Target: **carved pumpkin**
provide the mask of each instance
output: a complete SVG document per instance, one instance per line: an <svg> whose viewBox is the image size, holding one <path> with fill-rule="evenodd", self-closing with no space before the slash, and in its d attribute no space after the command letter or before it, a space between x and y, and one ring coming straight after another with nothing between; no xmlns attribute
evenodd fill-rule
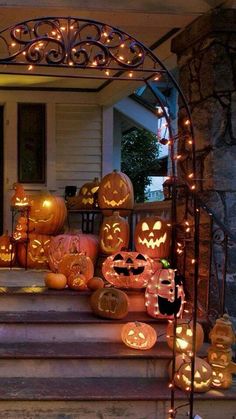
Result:
<svg viewBox="0 0 236 419"><path fill-rule="evenodd" d="M51 236L47 235L37 234L29 234L28 250L27 255L27 267L33 269L48 269L48 261L47 250L49 246L50 242ZM25 267L26 257L26 248L25 243L19 242L17 244L17 259L21 267Z"/></svg>
<svg viewBox="0 0 236 419"><path fill-rule="evenodd" d="M69 254L76 254L83 253L90 257L95 264L96 260L99 246L98 245L98 240L96 236L89 234L77 233L79 234L65 234L56 236L51 239L50 245L48 251L49 265L51 270L55 272L58 270L58 265L62 259L64 255Z"/></svg>
<svg viewBox="0 0 236 419"><path fill-rule="evenodd" d="M171 231L170 227L167 222L158 217L153 216L153 217L144 218L139 221L135 228L135 247L137 251L147 255L152 258L166 258L169 256L171 239Z"/></svg>
<svg viewBox="0 0 236 419"><path fill-rule="evenodd" d="M121 172L115 170L102 178L99 189L98 194L98 202L99 206L103 211L104 215L111 215L114 209L120 210L121 209L132 209L134 204L134 199L133 186L131 181L127 175ZM131 211L122 211L122 215L127 215Z"/></svg>
<svg viewBox="0 0 236 419"><path fill-rule="evenodd" d="M185 353L192 352L193 328L193 322L186 319L178 319L176 327L176 349L178 352ZM204 340L204 332L202 327L200 323L196 323L196 352L202 347ZM173 349L174 322L170 322L167 327L167 343L170 348Z"/></svg>
<svg viewBox="0 0 236 419"><path fill-rule="evenodd" d="M83 254L68 254L63 256L63 257L58 265L58 271L63 274L67 277L71 276L71 279L74 274L74 277L79 275L80 274L84 275L87 283L89 279L93 277L94 273L94 267L93 263L89 257Z"/></svg>
<svg viewBox="0 0 236 419"><path fill-rule="evenodd" d="M16 240L23 240L27 238L27 229L28 227L27 218L23 216L20 216L17 221L17 222L14 233L13 234L13 238Z"/></svg>
<svg viewBox="0 0 236 419"><path fill-rule="evenodd" d="M113 319L121 319L125 317L128 313L128 305L129 303L127 295L123 291L112 288L103 288L95 291L92 295L90 299L91 308L93 313L101 317Z"/></svg>
<svg viewBox="0 0 236 419"><path fill-rule="evenodd" d="M119 216L119 212L115 211L112 215L108 217L104 217L104 219L100 229L100 237L99 235L100 242L100 246L102 253L110 255L120 251L123 247L127 248L129 243L129 224L125 218Z"/></svg>
<svg viewBox="0 0 236 419"><path fill-rule="evenodd" d="M89 289L94 291L95 290L102 288L104 288L105 285L103 279L99 277L93 277L88 281L87 285Z"/></svg>
<svg viewBox="0 0 236 419"><path fill-rule="evenodd" d="M88 182L86 183L80 188L78 196L70 197L67 200L67 208L74 209L94 209L98 207L98 191L100 183L99 179L96 176L92 182Z"/></svg>
<svg viewBox="0 0 236 419"><path fill-rule="evenodd" d="M86 276L81 273L73 273L68 276L68 278L67 283L69 288L78 291L82 291L87 290L87 286L86 284L88 280L87 280Z"/></svg>
<svg viewBox="0 0 236 419"><path fill-rule="evenodd" d="M140 288L145 287L148 281L152 274L153 270L152 260L146 256L136 252L128 252L122 251L108 257L103 263L102 267L102 271L103 275L107 281L116 287L127 288Z"/></svg>
<svg viewBox="0 0 236 419"><path fill-rule="evenodd" d="M232 360L232 349L230 348L223 348L221 349L214 345L211 345L208 349L208 356L207 356L209 364L214 368L223 368L227 367L231 364Z"/></svg>
<svg viewBox="0 0 236 419"><path fill-rule="evenodd" d="M212 343L213 344L220 348L224 348L229 347L235 342L235 335L232 324L227 314L224 314L221 318L217 319L216 322L209 335Z"/></svg>
<svg viewBox="0 0 236 419"><path fill-rule="evenodd" d="M15 190L15 192L11 199L11 207L15 207L21 209L22 207L22 209L28 206L29 206L29 199L25 192L23 185L19 183L15 183L13 186L13 187Z"/></svg>
<svg viewBox="0 0 236 419"><path fill-rule="evenodd" d="M157 339L157 335L155 329L149 325L144 323L138 322L129 322L122 327L121 336L123 342L129 347L136 349L143 350L147 350L151 348L155 345Z"/></svg>
<svg viewBox="0 0 236 419"><path fill-rule="evenodd" d="M145 295L145 304L149 315L156 318L167 318L172 319L175 313L179 318L182 313L184 305L184 298L185 296L183 286L183 282L182 277L177 274L175 270L169 269L160 269L155 272L148 283Z"/></svg>
<svg viewBox="0 0 236 419"><path fill-rule="evenodd" d="M230 366L224 368L218 367L212 367L212 381L211 386L220 389L218 388L226 389L232 386L232 374L230 368Z"/></svg>
<svg viewBox="0 0 236 419"><path fill-rule="evenodd" d="M204 360L198 357L195 357L194 383L194 391L199 393L208 391L210 388L212 380L212 370L210 365ZM176 358L175 367L176 372L174 378L175 385L185 391L189 391L191 388L191 359L186 356L184 360L182 355L178 355ZM172 369L172 362L169 369L170 373Z"/></svg>
<svg viewBox="0 0 236 419"><path fill-rule="evenodd" d="M59 233L62 229L67 215L67 211L64 200L63 198L52 195L48 193L46 194L42 194L30 197L29 225L29 231L31 232L43 234L55 234Z"/></svg>
<svg viewBox="0 0 236 419"><path fill-rule="evenodd" d="M55 273L49 272L51 273L47 273L44 277L44 279L46 287L53 289L63 289L66 287L67 283L67 279L64 274Z"/></svg>
<svg viewBox="0 0 236 419"><path fill-rule="evenodd" d="M1 236L0 237L0 267L8 267L14 264L16 255L15 252L13 245L12 245L10 236L8 236L8 232L7 231Z"/></svg>

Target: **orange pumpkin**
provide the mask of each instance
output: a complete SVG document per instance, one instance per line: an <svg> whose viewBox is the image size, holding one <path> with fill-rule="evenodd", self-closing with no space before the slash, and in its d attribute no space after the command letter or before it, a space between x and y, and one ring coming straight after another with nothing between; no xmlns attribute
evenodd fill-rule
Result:
<svg viewBox="0 0 236 419"><path fill-rule="evenodd" d="M123 248L128 248L129 240L129 224L125 218L119 216L119 212L115 211L112 215L108 217L104 217L103 222L100 229L100 235L99 235L101 251L105 254L111 255L119 251Z"/></svg>
<svg viewBox="0 0 236 419"><path fill-rule="evenodd" d="M27 256L27 267L33 269L48 269L48 261L47 250L49 246L50 242L51 236L47 235L37 234L29 234L29 238ZM26 248L25 244L19 241L17 244L17 259L21 267L25 267L26 257Z"/></svg>
<svg viewBox="0 0 236 419"><path fill-rule="evenodd" d="M87 256L83 254L68 254L62 257L62 259L58 265L58 271L63 274L67 277L74 275L74 277L79 275L80 274L84 275L86 279L86 282L93 277L94 273L94 266L90 258Z"/></svg>
<svg viewBox="0 0 236 419"><path fill-rule="evenodd" d="M111 215L113 210L117 209L117 210L125 209L129 210L133 208L134 203L134 199L133 186L131 181L127 175L121 172L115 170L102 178L99 189L98 194L98 202L99 206L103 211L104 215ZM130 213L130 211L125 211L123 210L121 214L126 215Z"/></svg>
<svg viewBox="0 0 236 419"><path fill-rule="evenodd" d="M122 341L129 347L134 349L145 350L151 349L155 344L157 339L157 335L155 329L149 325L141 322L130 322L125 324L122 328L121 335Z"/></svg>
<svg viewBox="0 0 236 419"><path fill-rule="evenodd" d="M64 255L69 254L74 254L83 253L90 257L95 264L98 252L98 240L96 236L89 234L77 233L79 234L65 234L56 236L51 239L50 245L48 251L49 265L51 270L55 272L58 270L58 265L62 259Z"/></svg>
<svg viewBox="0 0 236 419"><path fill-rule="evenodd" d="M63 289L66 287L67 283L67 279L65 276L65 275L59 273L55 273L49 272L51 273L47 273L44 277L44 279L46 287L53 289Z"/></svg>
<svg viewBox="0 0 236 419"><path fill-rule="evenodd" d="M177 319L176 332L176 349L178 352L185 353L192 352L193 328L193 322L186 319ZM204 332L201 324L197 322L196 327L196 342L195 346L196 352L199 351L203 344L204 340ZM174 323L169 323L167 327L167 343L170 348L173 349Z"/></svg>
<svg viewBox="0 0 236 419"><path fill-rule="evenodd" d="M87 285L90 290L96 290L100 288L104 288L104 284L105 286L103 279L99 277L93 277L88 281Z"/></svg>
<svg viewBox="0 0 236 419"><path fill-rule="evenodd" d="M67 198L67 208L74 209L94 209L98 207L98 191L100 183L99 179L96 176L92 182L88 182L86 183L80 188L78 196L70 197Z"/></svg>
<svg viewBox="0 0 236 419"><path fill-rule="evenodd" d="M86 286L87 280L86 276L81 273L73 273L71 274L70 274L67 280L68 287L71 289L78 291L82 291L87 290L87 284Z"/></svg>
<svg viewBox="0 0 236 419"><path fill-rule="evenodd" d="M91 295L90 302L93 313L101 317L113 319L121 319L125 317L128 313L129 301L127 295L123 291L113 288L103 288L97 290Z"/></svg>
<svg viewBox="0 0 236 419"><path fill-rule="evenodd" d="M153 216L154 217L148 217L140 220L135 228L135 247L137 251L147 255L152 258L168 258L170 250L171 236L171 230L167 222L163 221L161 218Z"/></svg>
<svg viewBox="0 0 236 419"><path fill-rule="evenodd" d="M22 209L28 206L29 204L29 199L25 192L23 185L19 183L15 183L13 186L15 190L15 192L11 199L11 206L14 207L21 209L22 207Z"/></svg>
<svg viewBox="0 0 236 419"><path fill-rule="evenodd" d="M199 393L208 391L210 388L212 380L212 370L210 365L204 360L198 357L195 357L194 385L194 391ZM174 378L175 385L185 391L189 391L191 388L191 360L189 357L185 357L185 359L183 359L182 355L177 355L175 362L175 370L176 372ZM169 373L171 376L172 368L172 362L170 365Z"/></svg>
<svg viewBox="0 0 236 419"><path fill-rule="evenodd" d="M48 193L46 194L42 194L30 197L29 225L29 231L31 232L43 234L55 234L59 233L62 229L67 215L67 211L65 203L63 198L56 196L54 196Z"/></svg>
<svg viewBox="0 0 236 419"><path fill-rule="evenodd" d="M0 237L0 267L8 267L14 264L16 255L15 252L15 251L11 242L10 236L8 236L8 232L7 231L1 236Z"/></svg>

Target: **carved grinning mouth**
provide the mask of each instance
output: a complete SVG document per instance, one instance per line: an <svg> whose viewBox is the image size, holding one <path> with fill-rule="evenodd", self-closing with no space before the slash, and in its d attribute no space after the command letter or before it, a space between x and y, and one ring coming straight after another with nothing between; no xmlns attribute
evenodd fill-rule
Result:
<svg viewBox="0 0 236 419"><path fill-rule="evenodd" d="M10 262L11 260L11 253L7 254L3 253L0 253L0 260L2 260L4 262ZM12 255L12 258L14 258L14 252Z"/></svg>
<svg viewBox="0 0 236 419"><path fill-rule="evenodd" d="M111 201L106 199L104 195L103 197L105 204L110 205L108 206L116 207L122 205L128 198L129 196L129 192L124 198L119 200L120 201L115 201L114 199L112 200Z"/></svg>
<svg viewBox="0 0 236 419"><path fill-rule="evenodd" d="M118 249L121 243L123 243L123 240L120 238L118 238L118 240L116 244L114 244L111 246L105 244L103 239L102 238L101 242L103 249L105 249L107 251L113 251Z"/></svg>
<svg viewBox="0 0 236 419"><path fill-rule="evenodd" d="M51 214L49 218L45 219L40 219L30 218L29 216L29 220L34 223L36 224L40 222L41 223L46 223L52 220L53 218L53 214Z"/></svg>
<svg viewBox="0 0 236 419"><path fill-rule="evenodd" d="M194 388L197 389L201 389L204 385L204 387L209 385L211 381L211 378L210 378L205 381L201 381L200 383L196 382L196 380L194 380ZM182 378L187 387L190 387L191 383L191 380L187 379L189 378L187 377L183 374L182 373Z"/></svg>
<svg viewBox="0 0 236 419"><path fill-rule="evenodd" d="M93 197L91 198L82 198L82 203L85 204L91 204L92 205L94 201Z"/></svg>
<svg viewBox="0 0 236 419"><path fill-rule="evenodd" d="M169 301L165 298L158 296L158 302L159 310L161 314L172 315L179 312L181 305L181 297L177 298L175 301L171 302Z"/></svg>
<svg viewBox="0 0 236 419"><path fill-rule="evenodd" d="M141 266L137 268L131 267L121 267L113 266L114 270L118 275L122 276L130 276L134 275L136 276L142 274L144 271L144 266Z"/></svg>
<svg viewBox="0 0 236 419"><path fill-rule="evenodd" d="M153 249L157 247L160 247L160 245L165 243L166 242L166 238L167 236L165 232L164 235L159 238L155 239L152 238L148 240L147 238L144 238L143 241L139 235L138 239L138 243L139 243L146 246L147 248L151 248Z"/></svg>

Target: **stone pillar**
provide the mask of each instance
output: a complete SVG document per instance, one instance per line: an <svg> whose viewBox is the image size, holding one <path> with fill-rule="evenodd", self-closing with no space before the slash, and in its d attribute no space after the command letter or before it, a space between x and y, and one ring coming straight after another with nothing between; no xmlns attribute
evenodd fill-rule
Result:
<svg viewBox="0 0 236 419"><path fill-rule="evenodd" d="M210 13L203 15L190 25L172 41L172 51L177 54L179 71L179 84L188 102L192 114L193 124L195 132L198 178L202 178L202 190L201 195L209 207L214 211L221 221L236 235L236 9L218 9ZM227 304L231 314L236 316L236 247L232 245L230 249L227 277ZM222 259L219 255L219 264Z"/></svg>

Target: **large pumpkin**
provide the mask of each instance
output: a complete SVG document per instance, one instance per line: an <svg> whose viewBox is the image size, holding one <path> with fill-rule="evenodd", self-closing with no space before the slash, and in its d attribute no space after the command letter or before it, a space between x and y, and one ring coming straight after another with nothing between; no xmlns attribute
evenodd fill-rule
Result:
<svg viewBox="0 0 236 419"><path fill-rule="evenodd" d="M104 217L103 222L100 229L100 235L99 235L101 251L105 254L111 255L121 250L123 247L128 248L129 240L129 224L125 218L119 216L119 212L115 211L112 216Z"/></svg>
<svg viewBox="0 0 236 419"><path fill-rule="evenodd" d="M46 194L42 194L30 197L29 225L29 231L34 233L47 234L55 234L59 233L62 229L67 215L67 211L65 203L63 198L56 196L54 196L48 193Z"/></svg>
<svg viewBox="0 0 236 419"><path fill-rule="evenodd" d="M157 335L155 329L151 326L147 324L140 322L131 322L127 323L122 327L121 336L123 342L129 347L140 350L147 350L152 348L155 344L157 339Z"/></svg>
<svg viewBox="0 0 236 419"><path fill-rule="evenodd" d="M53 272L57 272L58 266L64 255L69 254L76 254L83 253L90 257L95 264L98 252L99 245L97 237L93 235L89 234L77 233L79 234L65 234L56 236L51 239L50 245L48 251L49 264L50 268Z"/></svg>
<svg viewBox="0 0 236 419"><path fill-rule="evenodd" d="M7 232L1 236L0 237L0 267L8 267L14 264L15 260L15 250L11 242L10 236L8 236L8 232Z"/></svg>
<svg viewBox="0 0 236 419"><path fill-rule="evenodd" d="M194 392L205 392L209 390L211 385L212 379L212 370L210 365L204 360L198 357L195 357L194 382ZM189 357L185 357L185 359L183 359L182 355L177 355L175 362L175 370L176 372L174 377L174 381L176 385L180 388L185 391L189 391L191 388L191 360ZM171 375L172 369L172 362L168 373Z"/></svg>
<svg viewBox="0 0 236 419"><path fill-rule="evenodd" d="M131 181L127 175L121 172L115 170L102 178L99 189L98 194L98 202L99 206L103 211L104 215L111 215L114 209L120 210L124 209L132 209L134 204L134 199L133 186ZM121 214L126 215L131 211L125 211L123 210Z"/></svg>
<svg viewBox="0 0 236 419"><path fill-rule="evenodd" d="M186 319L177 319L176 332L176 348L177 352L185 353L192 352L193 346L193 322ZM196 353L202 347L204 340L204 332L201 324L197 322L196 327L196 340L195 347ZM168 324L167 329L167 343L170 348L173 349L174 323L173 322Z"/></svg>
<svg viewBox="0 0 236 419"><path fill-rule="evenodd" d="M103 263L102 267L102 271L103 275L107 281L116 287L125 288L140 288L145 287L153 272L153 265L152 260L148 257L137 252L130 252L122 251L108 257Z"/></svg>
<svg viewBox="0 0 236 419"><path fill-rule="evenodd" d="M177 274L174 269L160 269L155 272L148 283L145 295L145 302L147 309L149 315L155 318L167 318L172 319L175 313L179 317L182 313L184 305L184 299L185 295L184 293L182 277Z"/></svg>
<svg viewBox="0 0 236 419"><path fill-rule="evenodd" d="M48 269L48 257L47 252L50 242L51 236L47 235L37 234L29 234L29 239L27 253L27 267L33 269ZM26 244L19 241L17 244L17 259L21 267L25 267L26 259Z"/></svg>
<svg viewBox="0 0 236 419"><path fill-rule="evenodd" d="M95 291L92 295L90 299L91 308L93 313L101 317L113 319L121 319L125 317L128 313L129 301L127 295L123 291L112 288L102 288Z"/></svg>
<svg viewBox="0 0 236 419"><path fill-rule="evenodd" d="M170 250L171 232L170 225L159 217L151 216L140 220L135 228L135 247L137 251L147 255L152 258L168 258Z"/></svg>
<svg viewBox="0 0 236 419"><path fill-rule="evenodd" d="M61 260L58 265L58 272L64 274L68 279L69 275L71 279L79 274L81 274L85 276L86 280L86 282L93 277L94 273L94 266L92 261L90 257L83 254L65 254Z"/></svg>

